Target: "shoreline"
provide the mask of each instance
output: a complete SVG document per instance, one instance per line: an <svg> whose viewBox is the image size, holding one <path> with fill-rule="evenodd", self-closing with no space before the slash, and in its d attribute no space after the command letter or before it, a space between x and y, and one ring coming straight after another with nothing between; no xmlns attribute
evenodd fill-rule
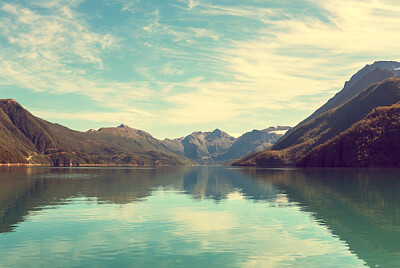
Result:
<svg viewBox="0 0 400 268"><path fill-rule="evenodd" d="M22 163L0 163L0 167L15 167L19 166L23 167L22 166L26 167L33 166L53 166L49 164L38 164Z"/></svg>
<svg viewBox="0 0 400 268"><path fill-rule="evenodd" d="M21 163L11 163L3 164L5 163L0 163L0 167L41 167L39 166L48 167L174 167L195 166L199 166L197 165L175 165L177 166L171 165L139 165L119 164L90 164L70 165L62 165L42 164Z"/></svg>

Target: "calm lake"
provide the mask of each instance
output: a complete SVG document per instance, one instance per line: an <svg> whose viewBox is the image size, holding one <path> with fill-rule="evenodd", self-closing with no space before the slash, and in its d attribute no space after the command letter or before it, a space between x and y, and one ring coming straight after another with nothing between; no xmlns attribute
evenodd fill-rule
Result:
<svg viewBox="0 0 400 268"><path fill-rule="evenodd" d="M0 168L0 267L287 267L400 267L400 169L313 169L309 170L281 169L245 169L222 167L142 168L14 168Z"/></svg>

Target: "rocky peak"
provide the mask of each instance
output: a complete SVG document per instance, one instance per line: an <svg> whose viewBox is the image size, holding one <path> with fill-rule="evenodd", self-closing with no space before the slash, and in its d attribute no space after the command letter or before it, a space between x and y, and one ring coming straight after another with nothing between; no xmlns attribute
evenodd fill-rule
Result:
<svg viewBox="0 0 400 268"><path fill-rule="evenodd" d="M17 102L17 101L11 98L7 99L4 99L0 100L0 101L4 103L11 104L11 103L16 104Z"/></svg>
<svg viewBox="0 0 400 268"><path fill-rule="evenodd" d="M9 98L11 99L0 99L0 103L5 107L19 107L23 108L22 107L16 100Z"/></svg>
<svg viewBox="0 0 400 268"><path fill-rule="evenodd" d="M371 69L379 68L383 70L386 69L392 71L396 71L400 69L400 62L392 61L375 61L372 65L368 65L366 66L371 66Z"/></svg>
<svg viewBox="0 0 400 268"><path fill-rule="evenodd" d="M344 90L344 91L348 88L352 87L355 84L365 76L371 72L377 69L383 70L387 70L391 72L393 72L393 76L395 74L399 75L400 73L400 62L392 61L376 61L372 64L368 64L351 77L351 79L345 83Z"/></svg>
<svg viewBox="0 0 400 268"><path fill-rule="evenodd" d="M277 126L275 127L269 127L265 129L261 130L264 132L275 132L279 131L281 132L286 131L292 128L289 126Z"/></svg>

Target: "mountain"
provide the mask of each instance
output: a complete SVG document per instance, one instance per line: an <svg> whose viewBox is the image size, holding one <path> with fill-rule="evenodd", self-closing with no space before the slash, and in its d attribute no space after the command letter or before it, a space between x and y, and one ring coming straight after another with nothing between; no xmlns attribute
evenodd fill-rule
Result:
<svg viewBox="0 0 400 268"><path fill-rule="evenodd" d="M226 162L232 160L238 159L248 154L265 150L271 148L285 133L285 132L291 128L287 126L280 126L276 127L270 127L266 129L262 130L255 130L246 133L241 136L229 147L224 150L221 154L216 157L216 161L221 162Z"/></svg>
<svg viewBox="0 0 400 268"><path fill-rule="evenodd" d="M58 141L53 139L50 135L47 126L41 121L35 118L14 100L10 99L0 100L0 132L1 136L0 143L0 161L4 163L9 162L27 163L29 161L26 158L32 153L38 151L43 151L47 148L50 148L59 145Z"/></svg>
<svg viewBox="0 0 400 268"><path fill-rule="evenodd" d="M180 155L174 153L165 148L161 141L153 137L148 133L144 131L135 129L122 124L118 127L112 128L102 128L97 131L92 131L88 133L90 138L98 141L102 144L108 144L112 146L107 148L107 152L110 148L113 154L115 154L115 150L120 155L117 159L118 162L127 163L136 163L139 165L192 165L196 163Z"/></svg>
<svg viewBox="0 0 400 268"><path fill-rule="evenodd" d="M352 76L350 80L345 82L344 88L333 97L325 104L318 109L311 115L297 125L300 126L306 123L322 114L327 111L333 108L338 107L360 93L366 88L371 85L375 83L381 82L386 79L392 77L400 75L400 63L395 61L377 61L370 65L368 64Z"/></svg>
<svg viewBox="0 0 400 268"><path fill-rule="evenodd" d="M95 131L84 132L74 131L60 125L51 123L39 118L35 117L14 100L10 99L2 99L0 103L0 163L23 163L44 164L63 165L96 164L149 165L190 165L195 163L182 156L177 155L167 150L162 143L144 131L138 130L122 125L116 128L106 128Z"/></svg>
<svg viewBox="0 0 400 268"><path fill-rule="evenodd" d="M334 138L316 147L298 161L297 166L306 167L322 167L326 166L333 167L354 167L385 166L400 166L400 102L389 106L379 107L375 109L363 119L358 122L351 127Z"/></svg>
<svg viewBox="0 0 400 268"><path fill-rule="evenodd" d="M199 131L182 138L172 140L168 139L162 141L167 149L175 153L186 157L201 164L219 164L238 159L249 153L260 151L271 147L291 127L283 126L279 126L277 127L272 127L262 130L255 130L248 132L237 138L235 138L224 132L218 129L211 132L203 132Z"/></svg>
<svg viewBox="0 0 400 268"><path fill-rule="evenodd" d="M280 166L293 165L302 157L319 145L324 143L350 128L354 124L361 120L371 112L374 108L382 106L388 106L400 101L400 78L394 77L370 86L359 94L341 106L333 108L306 123L297 127L293 130L274 146L271 150L249 155L234 163L234 165Z"/></svg>
<svg viewBox="0 0 400 268"><path fill-rule="evenodd" d="M179 154L191 159L201 164L215 164L214 157L218 154L225 149L229 148L236 140L235 138L224 132L216 128L213 132L204 132L198 131L191 134L185 137L177 139L172 140L166 139L162 142L167 149L177 154Z"/></svg>
<svg viewBox="0 0 400 268"><path fill-rule="evenodd" d="M371 65L367 65L352 76L350 80L346 82L344 88L326 103L307 118L286 133L284 137L277 141L270 151L264 151L261 153L247 155L242 159L234 163L236 165L262 165L273 166L292 165L298 159L320 142L326 142L322 139L330 135L322 135L320 139L314 140L318 136L328 128L317 129L312 127L317 127L321 125L326 125L323 121L326 115L322 119L318 117L328 112L332 112L336 108L344 104L362 92L366 88L375 83L379 83L388 78L400 75L400 63L393 61L376 61ZM309 126L309 123L319 118L319 124L317 120ZM334 131L330 132L333 136Z"/></svg>
<svg viewBox="0 0 400 268"><path fill-rule="evenodd" d="M153 137L148 133L144 131L132 128L123 124L117 127L101 128L97 131L93 130L89 131L88 133L90 137L98 139L104 142L112 143L115 146L123 147L132 150L139 150L143 148L150 148L165 151L165 148L159 140Z"/></svg>

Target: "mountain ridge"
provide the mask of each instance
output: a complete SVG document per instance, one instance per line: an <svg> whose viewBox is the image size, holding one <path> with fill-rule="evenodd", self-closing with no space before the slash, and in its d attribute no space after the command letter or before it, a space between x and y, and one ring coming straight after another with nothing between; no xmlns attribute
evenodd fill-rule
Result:
<svg viewBox="0 0 400 268"><path fill-rule="evenodd" d="M372 64L367 64L361 69L354 74L349 80L345 82L343 89L337 93L308 117L303 120L294 127L286 134L289 134L298 127L304 124L317 117L323 113L331 109L339 106L343 104L360 93L366 88L370 85L376 83L381 82L386 79L392 77L400 75L400 63L395 61L376 61ZM279 148L279 144L285 140L284 138L273 147Z"/></svg>
<svg viewBox="0 0 400 268"><path fill-rule="evenodd" d="M249 153L256 151L260 151L266 148L270 148L283 134L274 132L284 132L291 128L287 126L280 126L276 127L271 127L261 130L255 130L245 133L236 139L227 133L217 129L213 131L205 131L207 132L197 131L193 132L187 136L175 139L166 139L161 142L170 150L178 154L183 155L201 164L220 164L237 159Z"/></svg>
<svg viewBox="0 0 400 268"><path fill-rule="evenodd" d="M232 165L255 166L293 166L301 157L305 155L318 145L322 144L338 135L349 128L354 124L361 120L372 111L376 107L392 105L400 100L400 77L391 77L379 83L373 84L341 106L333 108L319 116L303 124L292 130L289 134L274 145L270 151L264 151L260 153L249 155L234 163Z"/></svg>

